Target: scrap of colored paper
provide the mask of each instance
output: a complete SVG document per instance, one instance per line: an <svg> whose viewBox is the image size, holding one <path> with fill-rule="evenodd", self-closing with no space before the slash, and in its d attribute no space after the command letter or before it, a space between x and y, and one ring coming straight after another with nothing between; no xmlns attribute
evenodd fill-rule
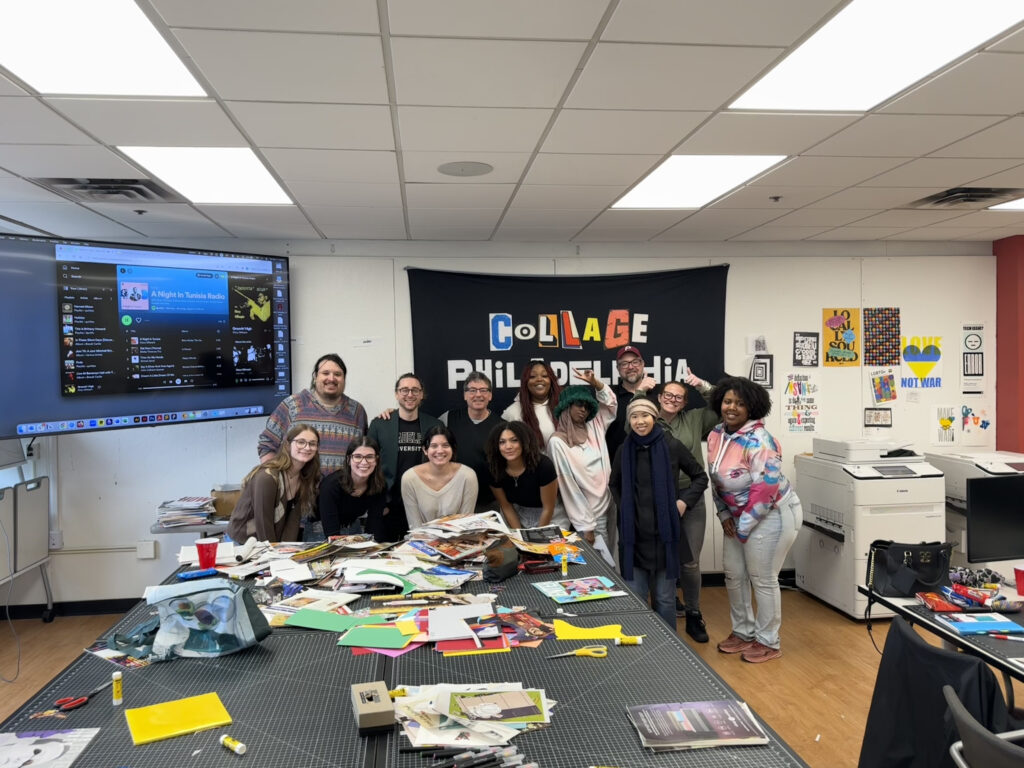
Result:
<svg viewBox="0 0 1024 768"><path fill-rule="evenodd" d="M418 634L420 630L416 622L411 620L406 621L399 621L395 622L395 626L401 631L403 635L413 635Z"/></svg>
<svg viewBox="0 0 1024 768"><path fill-rule="evenodd" d="M556 640L574 640L611 639L628 636L623 633L621 625L607 625L591 628L575 626L560 619L554 619L553 624L556 634Z"/></svg>
<svg viewBox="0 0 1024 768"><path fill-rule="evenodd" d="M370 648L356 647L351 648L352 656L361 656L375 653L386 656L390 658L396 658L414 650L424 645L424 642L412 642L403 648L399 649Z"/></svg>
<svg viewBox="0 0 1024 768"><path fill-rule="evenodd" d="M345 632L358 625L377 624L384 623L387 619L383 616L369 616L341 615L328 612L309 609L301 609L286 620L285 624L288 626L338 632Z"/></svg>
<svg viewBox="0 0 1024 768"><path fill-rule="evenodd" d="M376 649L396 649L405 648L412 640L412 636L403 635L400 629L393 626L383 627L369 625L354 627L339 638L338 645L345 646L359 646Z"/></svg>

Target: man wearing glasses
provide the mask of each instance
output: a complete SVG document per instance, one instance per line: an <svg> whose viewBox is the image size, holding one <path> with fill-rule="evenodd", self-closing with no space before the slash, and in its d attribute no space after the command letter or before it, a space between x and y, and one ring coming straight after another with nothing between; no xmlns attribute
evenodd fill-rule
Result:
<svg viewBox="0 0 1024 768"><path fill-rule="evenodd" d="M483 372L473 371L467 377L463 385L465 406L445 412L440 419L454 434L458 448L457 461L467 466L476 473L479 486L476 511L481 512L494 508L494 497L490 490L493 480L490 475L485 449L487 438L493 428L503 419L488 408L492 398L492 382Z"/></svg>
<svg viewBox="0 0 1024 768"><path fill-rule="evenodd" d="M380 461L388 489L388 509L385 518L389 541L400 540L409 529L402 500L400 479L403 473L424 461L425 457L422 447L422 435L432 427L440 425L439 419L419 411L425 395L420 378L415 373L409 372L399 377L396 383L395 392L398 408L388 415L375 418L370 424L368 435L380 445Z"/></svg>
<svg viewBox="0 0 1024 768"><path fill-rule="evenodd" d="M620 382L612 387L618 402L616 418L609 426L606 432L606 441L610 458L614 459L615 454L625 439L625 429L626 411L631 400L637 396L649 397L649 394L657 384L655 380L646 374L643 357L636 346L625 346L618 351L616 365Z"/></svg>

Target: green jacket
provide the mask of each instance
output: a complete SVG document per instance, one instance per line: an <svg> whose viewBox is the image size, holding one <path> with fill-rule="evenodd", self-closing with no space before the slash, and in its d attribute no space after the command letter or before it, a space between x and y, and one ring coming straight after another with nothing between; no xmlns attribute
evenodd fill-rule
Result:
<svg viewBox="0 0 1024 768"><path fill-rule="evenodd" d="M700 466L705 467L701 444L713 427L721 421L720 415L716 413L709 407L686 410L679 413L670 421L659 419L659 423L666 429L690 451ZM691 479L684 473L680 473L680 489L688 487ZM707 386L699 389L701 395L706 397L713 391L713 387Z"/></svg>

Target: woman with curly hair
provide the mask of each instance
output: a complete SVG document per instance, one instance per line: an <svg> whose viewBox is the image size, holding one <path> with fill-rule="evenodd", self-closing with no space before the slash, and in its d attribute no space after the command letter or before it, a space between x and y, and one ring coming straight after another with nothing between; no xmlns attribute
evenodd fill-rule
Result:
<svg viewBox="0 0 1024 768"><path fill-rule="evenodd" d="M520 387L520 391L513 402L501 415L505 421L521 421L528 425L536 438L541 451L546 453L546 446L556 428L555 408L559 402L561 389L556 375L548 363L542 360L531 360L525 368Z"/></svg>
<svg viewBox="0 0 1024 768"><path fill-rule="evenodd" d="M762 420L771 410L770 394L761 386L743 377L728 377L718 382L709 402L723 419L708 435L709 474L718 515L724 530L723 560L732 624L732 633L717 645L719 652L730 654L739 653L745 661L759 663L780 657L781 598L778 575L787 554L795 540L802 520L802 509L797 495L781 472L782 458L780 445L765 428ZM751 599L756 597L757 609L756 616Z"/></svg>
<svg viewBox="0 0 1024 768"><path fill-rule="evenodd" d="M508 526L513 529L541 527L554 523L562 527L568 526L568 520L558 501L558 485L556 472L552 461L541 452L533 432L521 421L498 423L490 433L486 445L486 450L491 477L491 490Z"/></svg>

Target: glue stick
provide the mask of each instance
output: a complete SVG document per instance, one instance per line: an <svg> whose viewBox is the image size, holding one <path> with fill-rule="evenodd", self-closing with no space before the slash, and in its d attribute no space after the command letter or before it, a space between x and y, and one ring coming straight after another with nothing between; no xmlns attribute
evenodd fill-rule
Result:
<svg viewBox="0 0 1024 768"><path fill-rule="evenodd" d="M122 672L118 671L112 672L112 704L115 706L123 704L123 693Z"/></svg>
<svg viewBox="0 0 1024 768"><path fill-rule="evenodd" d="M239 755L244 755L247 749L246 745L226 734L224 734L219 737L219 743L226 748Z"/></svg>
<svg viewBox="0 0 1024 768"><path fill-rule="evenodd" d="M641 645L643 640L643 636L621 636L614 639L615 645Z"/></svg>

